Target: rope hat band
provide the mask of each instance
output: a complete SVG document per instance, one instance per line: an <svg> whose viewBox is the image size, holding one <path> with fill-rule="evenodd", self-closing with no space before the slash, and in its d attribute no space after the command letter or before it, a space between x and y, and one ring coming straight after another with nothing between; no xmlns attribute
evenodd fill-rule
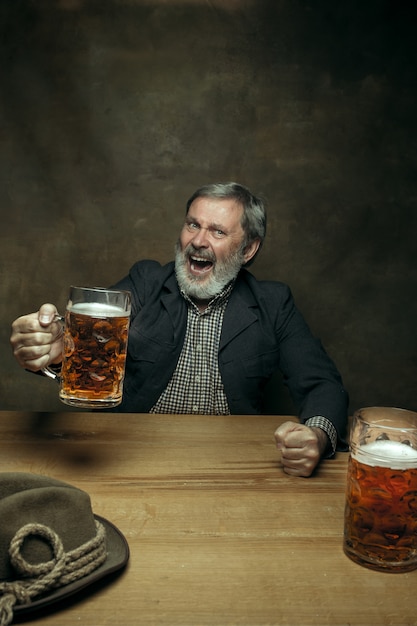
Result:
<svg viewBox="0 0 417 626"><path fill-rule="evenodd" d="M13 609L16 603L25 604L32 601L32 599L52 589L69 583L88 575L106 560L105 528L100 522L96 522L97 532L96 536L81 546L70 552L66 553L60 538L52 529L41 524L28 524L21 528L12 539L9 549L11 563L20 574L23 579L0 583L0 622L0 626L7 626L13 621ZM34 565L25 560L21 552L24 541L31 536L38 536L49 542L54 554L54 558L47 562Z"/></svg>
<svg viewBox="0 0 417 626"><path fill-rule="evenodd" d="M33 610L59 601L64 597L73 594L106 575L124 567L129 557L129 551L125 538L110 522L93 514L90 499L87 493L69 484L46 477L23 473L0 473L0 601L0 626L6 626L12 622L14 613Z"/></svg>

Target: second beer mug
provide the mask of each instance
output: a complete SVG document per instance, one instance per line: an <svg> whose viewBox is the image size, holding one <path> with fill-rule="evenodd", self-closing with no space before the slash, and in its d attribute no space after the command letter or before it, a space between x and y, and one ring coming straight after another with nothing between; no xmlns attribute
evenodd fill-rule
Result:
<svg viewBox="0 0 417 626"><path fill-rule="evenodd" d="M372 569L393 572L406 572L417 568L417 413L397 408L371 407L358 410L354 415L351 433L345 512L344 551L354 561Z"/></svg>
<svg viewBox="0 0 417 626"><path fill-rule="evenodd" d="M59 377L60 387L59 397L65 404L83 408L109 408L117 406L122 399L131 304L130 292L124 291L116 291L98 288L71 287L65 315L62 369Z"/></svg>

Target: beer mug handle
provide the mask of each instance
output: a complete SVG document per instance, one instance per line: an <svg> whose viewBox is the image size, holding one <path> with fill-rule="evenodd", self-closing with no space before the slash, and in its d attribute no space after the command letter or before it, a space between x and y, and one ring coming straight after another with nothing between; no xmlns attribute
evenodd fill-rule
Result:
<svg viewBox="0 0 417 626"><path fill-rule="evenodd" d="M47 377L51 379L56 381L58 384L61 382L60 369L59 371L50 366L48 366L40 369L41 372ZM66 319L64 317L58 314L54 316L53 322L59 322L63 323Z"/></svg>
<svg viewBox="0 0 417 626"><path fill-rule="evenodd" d="M49 367L41 368L41 372L46 376L51 379L56 381L59 384L61 380L60 372L54 370L48 366Z"/></svg>

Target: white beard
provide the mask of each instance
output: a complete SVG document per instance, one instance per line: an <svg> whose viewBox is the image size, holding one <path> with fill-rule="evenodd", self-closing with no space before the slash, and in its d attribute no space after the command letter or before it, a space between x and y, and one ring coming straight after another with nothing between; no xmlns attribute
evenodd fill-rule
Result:
<svg viewBox="0 0 417 626"><path fill-rule="evenodd" d="M178 241L176 245L175 264L175 269L177 281L181 290L191 298L198 300L210 300L221 292L227 284L231 282L237 275L245 261L242 248L240 247L223 261L217 261L213 255L195 248L191 243L182 251ZM203 256L214 263L209 277L190 276L188 272L188 259L191 254Z"/></svg>

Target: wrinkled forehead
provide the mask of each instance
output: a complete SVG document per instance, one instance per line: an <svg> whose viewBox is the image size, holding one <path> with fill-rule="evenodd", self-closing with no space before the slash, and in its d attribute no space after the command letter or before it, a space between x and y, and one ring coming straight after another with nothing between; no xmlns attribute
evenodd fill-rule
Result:
<svg viewBox="0 0 417 626"><path fill-rule="evenodd" d="M198 197L193 201L188 210L187 217L195 219L199 221L204 225L223 225L229 229L236 230L242 229L243 206L240 202L233 198L224 198Z"/></svg>

